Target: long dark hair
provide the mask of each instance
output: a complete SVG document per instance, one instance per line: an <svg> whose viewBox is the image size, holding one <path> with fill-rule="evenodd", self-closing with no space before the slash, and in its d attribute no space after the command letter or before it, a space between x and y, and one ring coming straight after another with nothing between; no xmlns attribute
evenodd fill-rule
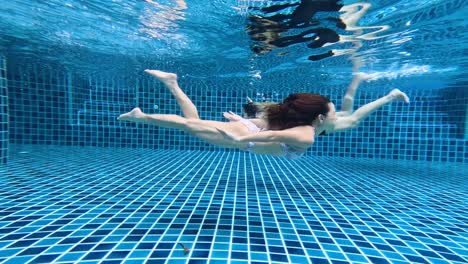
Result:
<svg viewBox="0 0 468 264"><path fill-rule="evenodd" d="M274 130L281 130L304 125L311 125L312 123L320 114L325 115L330 111L329 103L331 102L329 98L318 94L304 93L295 93L290 95L281 103L271 104L265 107L265 111L269 126L269 129Z"/></svg>

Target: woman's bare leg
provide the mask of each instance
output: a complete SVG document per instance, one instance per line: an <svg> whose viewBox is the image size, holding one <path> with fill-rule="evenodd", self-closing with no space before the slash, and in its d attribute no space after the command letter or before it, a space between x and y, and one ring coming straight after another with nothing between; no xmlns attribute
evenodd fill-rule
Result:
<svg viewBox="0 0 468 264"><path fill-rule="evenodd" d="M142 112L140 108L134 108L133 110L127 113L121 115L116 119L123 121L127 121L152 125L168 128L178 129L180 130L187 131L186 126L187 128L187 118L182 117L177 115L169 114L146 114Z"/></svg>
<svg viewBox="0 0 468 264"><path fill-rule="evenodd" d="M346 112L350 114L352 113L353 109L355 93L356 93L358 87L362 81L364 79L362 74L360 73L355 73L346 93L343 99L341 110L342 112Z"/></svg>
<svg viewBox="0 0 468 264"><path fill-rule="evenodd" d="M393 101L403 101L407 103L409 103L409 99L407 95L399 90L398 89L394 89L387 95L378 99L359 108L352 114L353 118L354 116L358 122L362 121L364 119L372 113L380 108L385 105Z"/></svg>
<svg viewBox="0 0 468 264"><path fill-rule="evenodd" d="M186 94L183 91L179 86L177 80L177 75L173 73L169 73L156 70L150 70L146 69L145 72L155 77L165 84L165 85L170 91L174 96L177 102L183 113L183 117L194 119L199 119L199 115L196 107Z"/></svg>
<svg viewBox="0 0 468 264"><path fill-rule="evenodd" d="M147 124L167 128L177 129L188 133L211 144L224 147L240 147L239 143L229 141L225 139L223 135L219 132L217 128L223 129L237 135L244 135L249 132L246 126L239 122L222 122L205 120L201 120L198 115L197 109L191 101L180 88L177 83L177 75L155 70L144 70L149 74L157 78L162 81L175 97L182 110L184 117L172 114L146 114L142 112L140 108L135 108L131 111L119 116L118 120Z"/></svg>
<svg viewBox="0 0 468 264"><path fill-rule="evenodd" d="M179 129L207 142L218 146L236 148L244 147L242 144L226 140L224 136L219 132L217 128L225 130L236 135L244 135L249 133L247 127L240 122L223 122L195 119L191 119L171 114L146 114L142 112L140 108L134 108L133 110L118 117L118 120L152 125L167 128Z"/></svg>
<svg viewBox="0 0 468 264"><path fill-rule="evenodd" d="M347 114L348 115L352 114L353 110L354 100L355 94L361 82L368 79L368 77L366 74L359 72L359 68L362 66L362 62L360 58L351 58L353 66L352 70L353 74L353 78L343 99L343 101L341 111Z"/></svg>

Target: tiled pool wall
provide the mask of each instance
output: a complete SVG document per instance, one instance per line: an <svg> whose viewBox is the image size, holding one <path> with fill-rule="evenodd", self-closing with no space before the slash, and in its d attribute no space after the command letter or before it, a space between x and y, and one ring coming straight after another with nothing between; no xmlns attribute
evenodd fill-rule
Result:
<svg viewBox="0 0 468 264"><path fill-rule="evenodd" d="M7 87L6 64L6 59L0 53L0 164L6 163L8 156L8 144L9 140L8 129L8 91Z"/></svg>
<svg viewBox="0 0 468 264"><path fill-rule="evenodd" d="M8 72L8 80L10 127L9 135L10 143L19 144L50 144L82 146L147 148L193 150L219 150L179 131L119 122L115 119L119 114L138 106L145 112L151 113L182 114L172 96L158 81L144 75L139 79L130 83L126 80L97 77L83 78L67 72L33 65L26 67L16 67ZM437 161L468 162L468 143L465 124L468 93L461 83L459 88L431 89L400 88L408 92L412 104L393 103L374 113L356 129L320 137L308 151L308 155ZM292 75L279 73L272 77L262 79L233 77L199 78L181 75L179 79L180 85L197 106L202 118L223 121L222 112L229 110L239 113L247 95L257 101L278 101L293 92L312 92L326 94L339 106L348 84L343 82L342 87L323 88L315 89L310 81L301 79L291 81ZM362 84L356 96L355 107L360 106L388 93L392 86L384 87L371 82ZM2 102L2 115L6 110Z"/></svg>

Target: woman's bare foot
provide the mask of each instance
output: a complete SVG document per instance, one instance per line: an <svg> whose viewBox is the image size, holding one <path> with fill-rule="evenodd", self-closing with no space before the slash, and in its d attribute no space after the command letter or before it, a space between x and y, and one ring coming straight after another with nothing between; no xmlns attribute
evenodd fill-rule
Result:
<svg viewBox="0 0 468 264"><path fill-rule="evenodd" d="M398 100L403 101L407 103L409 103L409 97L404 93L398 89L394 89L388 94L391 96L393 100Z"/></svg>
<svg viewBox="0 0 468 264"><path fill-rule="evenodd" d="M137 122L141 120L145 115L141 110L141 109L137 107L135 108L129 112L121 115L117 118L118 120L125 121Z"/></svg>
<svg viewBox="0 0 468 264"><path fill-rule="evenodd" d="M151 70L147 69L143 72L145 72L155 77L165 84L167 86L170 88L175 84L177 83L177 75L173 73L170 73L157 70Z"/></svg>

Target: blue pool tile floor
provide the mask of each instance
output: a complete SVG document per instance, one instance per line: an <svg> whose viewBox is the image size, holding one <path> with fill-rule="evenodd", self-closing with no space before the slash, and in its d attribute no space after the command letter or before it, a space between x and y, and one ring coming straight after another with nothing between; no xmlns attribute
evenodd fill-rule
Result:
<svg viewBox="0 0 468 264"><path fill-rule="evenodd" d="M259 156L236 152L211 152L135 149L106 149L56 146L12 146L9 163L0 168L0 263L171 263L460 263L468 263L468 220L467 207L468 165L401 161L320 157L307 157L292 161L281 158Z"/></svg>

